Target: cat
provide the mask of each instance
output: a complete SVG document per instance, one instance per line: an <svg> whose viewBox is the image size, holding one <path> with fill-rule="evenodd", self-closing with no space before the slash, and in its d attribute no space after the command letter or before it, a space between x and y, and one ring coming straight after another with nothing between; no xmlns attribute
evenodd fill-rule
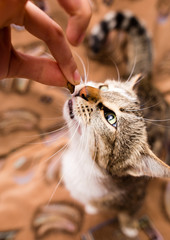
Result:
<svg viewBox="0 0 170 240"><path fill-rule="evenodd" d="M76 86L75 90L70 99L65 103L63 113L65 119L69 128L70 140L68 148L63 157L62 164L62 176L66 187L70 192L72 196L84 205L87 212L93 214L99 211L109 210L113 209L117 211L121 229L126 236L135 237L138 233L135 217L135 213L139 210L143 202L145 195L147 183L150 177L166 178L170 178L170 167L156 156L152 151L150 147L155 140L148 143L148 137L147 129L150 125L146 125L144 110L148 110L147 106L143 104L150 93L155 94L158 98L162 96L152 86L149 80L151 76L152 59L151 40L145 28L135 16L126 11L124 12L112 12L106 15L103 21L94 27L89 38L89 46L97 53L103 47L110 31L114 29L128 31L133 48L137 44L137 53L136 68L127 81L121 81L107 79L104 83L87 82ZM147 92L141 93L145 86L139 87L139 93L137 94L136 86L139 82L143 84L147 83ZM144 72L148 77L140 81L141 77L140 72ZM165 111L167 105L163 100L163 109L159 111Z"/></svg>

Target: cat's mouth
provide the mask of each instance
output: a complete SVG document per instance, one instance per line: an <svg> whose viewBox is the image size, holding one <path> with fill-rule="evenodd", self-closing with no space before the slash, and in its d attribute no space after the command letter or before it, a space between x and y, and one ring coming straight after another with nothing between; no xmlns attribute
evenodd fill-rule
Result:
<svg viewBox="0 0 170 240"><path fill-rule="evenodd" d="M82 132L80 124L76 121L75 116L73 112L73 102L71 98L68 102L68 106L70 118L73 119L74 119L75 122L78 123L78 129L77 130L80 135L82 135Z"/></svg>
<svg viewBox="0 0 170 240"><path fill-rule="evenodd" d="M74 117L73 110L73 103L71 98L68 102L69 114L71 119L75 118Z"/></svg>

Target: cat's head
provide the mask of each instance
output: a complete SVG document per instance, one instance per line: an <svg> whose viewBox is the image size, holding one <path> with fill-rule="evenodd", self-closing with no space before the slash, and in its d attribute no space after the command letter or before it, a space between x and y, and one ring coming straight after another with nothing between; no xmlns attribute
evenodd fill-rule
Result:
<svg viewBox="0 0 170 240"><path fill-rule="evenodd" d="M72 145L77 144L77 148L79 148L79 144L83 138L84 149L90 154L92 159L103 169L107 170L112 175L124 176L128 175L137 176L170 177L170 168L153 154L148 145L145 123L140 110L140 104L134 88L137 80L139 79L140 75L136 75L129 80L130 81L123 82L112 80L106 80L103 84L90 82L86 84L82 84L77 87L71 99L67 101L64 107L64 115L70 130L72 137Z"/></svg>

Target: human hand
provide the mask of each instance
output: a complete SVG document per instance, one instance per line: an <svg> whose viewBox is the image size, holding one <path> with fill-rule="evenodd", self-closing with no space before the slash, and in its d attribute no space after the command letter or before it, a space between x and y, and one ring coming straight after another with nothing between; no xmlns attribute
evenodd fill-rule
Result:
<svg viewBox="0 0 170 240"><path fill-rule="evenodd" d="M80 83L80 76L77 70L76 64L74 60L70 49L65 38L63 31L60 26L56 23L41 10L28 0L7 0L3 1L0 1L0 73L0 79L14 77L19 77L31 79L48 85L63 86L67 86L68 81L74 85ZM66 32L67 38L72 45L76 46L82 41L91 16L91 9L88 0L57 0L60 4L70 16ZM13 23L19 25L24 25L29 32L46 43L53 56L56 61L51 60L46 58L30 56L16 51L12 45L11 40L11 33L10 24Z"/></svg>

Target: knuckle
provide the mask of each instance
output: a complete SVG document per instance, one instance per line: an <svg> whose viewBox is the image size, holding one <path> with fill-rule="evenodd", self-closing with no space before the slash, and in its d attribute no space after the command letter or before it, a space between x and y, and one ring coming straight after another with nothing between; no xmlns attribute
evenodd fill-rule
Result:
<svg viewBox="0 0 170 240"><path fill-rule="evenodd" d="M63 38L64 36L64 34L62 28L60 26L56 26L54 29L55 34L56 32L57 37Z"/></svg>
<svg viewBox="0 0 170 240"><path fill-rule="evenodd" d="M63 31L61 27L57 25L58 26L54 25L52 27L47 30L45 42L48 43L55 40L55 42L59 42L63 40L64 36L64 35Z"/></svg>

